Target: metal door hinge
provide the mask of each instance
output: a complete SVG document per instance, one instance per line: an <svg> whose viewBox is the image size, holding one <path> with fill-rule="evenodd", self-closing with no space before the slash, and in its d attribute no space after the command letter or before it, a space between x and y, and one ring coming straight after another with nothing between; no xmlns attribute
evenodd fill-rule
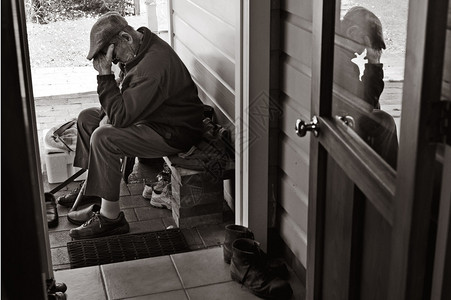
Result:
<svg viewBox="0 0 451 300"><path fill-rule="evenodd" d="M447 100L442 100L432 104L432 114L430 119L432 120L431 141L435 143L443 143L451 145L451 101Z"/></svg>

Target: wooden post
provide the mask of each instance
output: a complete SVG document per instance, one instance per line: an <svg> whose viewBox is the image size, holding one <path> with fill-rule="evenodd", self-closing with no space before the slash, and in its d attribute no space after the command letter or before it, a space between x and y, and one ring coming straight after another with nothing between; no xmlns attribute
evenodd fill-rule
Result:
<svg viewBox="0 0 451 300"><path fill-rule="evenodd" d="M267 250L268 210L268 203L269 197L268 193L269 159L269 119L270 57L270 27L271 1L246 0L242 8L242 47L242 107L241 123L242 145L242 168L241 172L242 180L242 225L247 226L254 231L255 237L261 244L263 250Z"/></svg>
<svg viewBox="0 0 451 300"><path fill-rule="evenodd" d="M140 0L134 0L134 9L135 15L140 15Z"/></svg>

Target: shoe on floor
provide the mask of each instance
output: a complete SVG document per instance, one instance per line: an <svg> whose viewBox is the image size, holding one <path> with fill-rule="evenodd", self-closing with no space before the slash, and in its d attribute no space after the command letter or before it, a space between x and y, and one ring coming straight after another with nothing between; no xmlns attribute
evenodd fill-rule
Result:
<svg viewBox="0 0 451 300"><path fill-rule="evenodd" d="M156 175L157 182L158 181L165 181L169 182L171 179L171 175L170 171L166 171L164 170L160 172Z"/></svg>
<svg viewBox="0 0 451 300"><path fill-rule="evenodd" d="M59 222L58 215L57 206L53 195L49 193L45 193L46 214L47 220L48 228L53 228L58 226L58 220Z"/></svg>
<svg viewBox="0 0 451 300"><path fill-rule="evenodd" d="M173 200L171 190L171 185L170 183L165 186L161 192L157 192L159 191L155 189L152 191L151 201L150 199L150 205L157 208L165 208L171 210L172 208L172 202Z"/></svg>
<svg viewBox="0 0 451 300"><path fill-rule="evenodd" d="M59 197L57 201L59 205L66 207L72 207L80 191L80 189L83 184L83 181L78 187L69 193L63 196ZM101 203L101 198L97 196L83 196L80 203L79 202L80 207L82 205L97 203Z"/></svg>
<svg viewBox="0 0 451 300"><path fill-rule="evenodd" d="M163 170L156 175L157 182L158 181L165 181L169 182L171 179L171 171L169 167L166 162L165 162L163 166Z"/></svg>
<svg viewBox="0 0 451 300"><path fill-rule="evenodd" d="M258 243L252 239L242 238L237 238L232 245L232 255L230 269L231 278L235 281L239 282L247 288L254 294L261 298L278 300L285 299L291 299L293 291L288 281L280 278L269 269L266 255L262 256L262 251Z"/></svg>
<svg viewBox="0 0 451 300"><path fill-rule="evenodd" d="M150 199L151 199L153 188L153 186L157 183L153 182L149 184L145 184L142 195L142 197L149 200Z"/></svg>
<svg viewBox="0 0 451 300"><path fill-rule="evenodd" d="M161 193L166 185L170 183L168 182L163 180L161 181L157 181L145 184L145 186L143 190L142 196L146 199L150 200L152 197L153 190L154 191L158 192L156 193Z"/></svg>
<svg viewBox="0 0 451 300"><path fill-rule="evenodd" d="M70 223L77 225L81 225L88 221L93 215L95 213L100 211L101 206L97 204L93 204L83 208L78 208L80 209L74 211L70 211L67 215L67 218Z"/></svg>
<svg viewBox="0 0 451 300"><path fill-rule="evenodd" d="M127 233L129 232L129 225L127 221L123 212L121 211L119 215L116 219L110 219L103 216L99 212L95 212L90 219L80 226L76 228L70 230L69 234L72 238L77 239L85 239L96 238Z"/></svg>

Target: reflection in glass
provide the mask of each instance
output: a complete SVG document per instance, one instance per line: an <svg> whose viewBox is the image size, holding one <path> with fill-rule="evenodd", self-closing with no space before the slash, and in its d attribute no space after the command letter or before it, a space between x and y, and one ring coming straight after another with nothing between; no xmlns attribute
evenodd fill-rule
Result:
<svg viewBox="0 0 451 300"><path fill-rule="evenodd" d="M361 6L355 6L348 9L336 26L334 69L334 91L333 114L342 117L353 119L352 127L366 143L372 147L391 167L396 168L398 144L396 124L392 116L381 108L380 97L384 89L384 72L381 60L382 53L386 46L381 21L372 11Z"/></svg>

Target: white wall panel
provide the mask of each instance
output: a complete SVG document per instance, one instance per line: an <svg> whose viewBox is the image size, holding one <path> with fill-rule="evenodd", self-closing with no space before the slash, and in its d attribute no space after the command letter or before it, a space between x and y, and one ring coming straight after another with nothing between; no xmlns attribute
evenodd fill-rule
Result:
<svg viewBox="0 0 451 300"><path fill-rule="evenodd" d="M303 138L299 138L295 133L294 128L296 120L300 118L307 122L310 118L311 96L311 78L312 36L311 32L312 24L312 0L281 0L281 49L279 75L280 97L280 105L283 112L279 124L281 133L280 137L279 164L280 171L279 192L279 202L283 210L280 215L280 235L297 258L306 268L307 239L309 168L309 134Z"/></svg>

